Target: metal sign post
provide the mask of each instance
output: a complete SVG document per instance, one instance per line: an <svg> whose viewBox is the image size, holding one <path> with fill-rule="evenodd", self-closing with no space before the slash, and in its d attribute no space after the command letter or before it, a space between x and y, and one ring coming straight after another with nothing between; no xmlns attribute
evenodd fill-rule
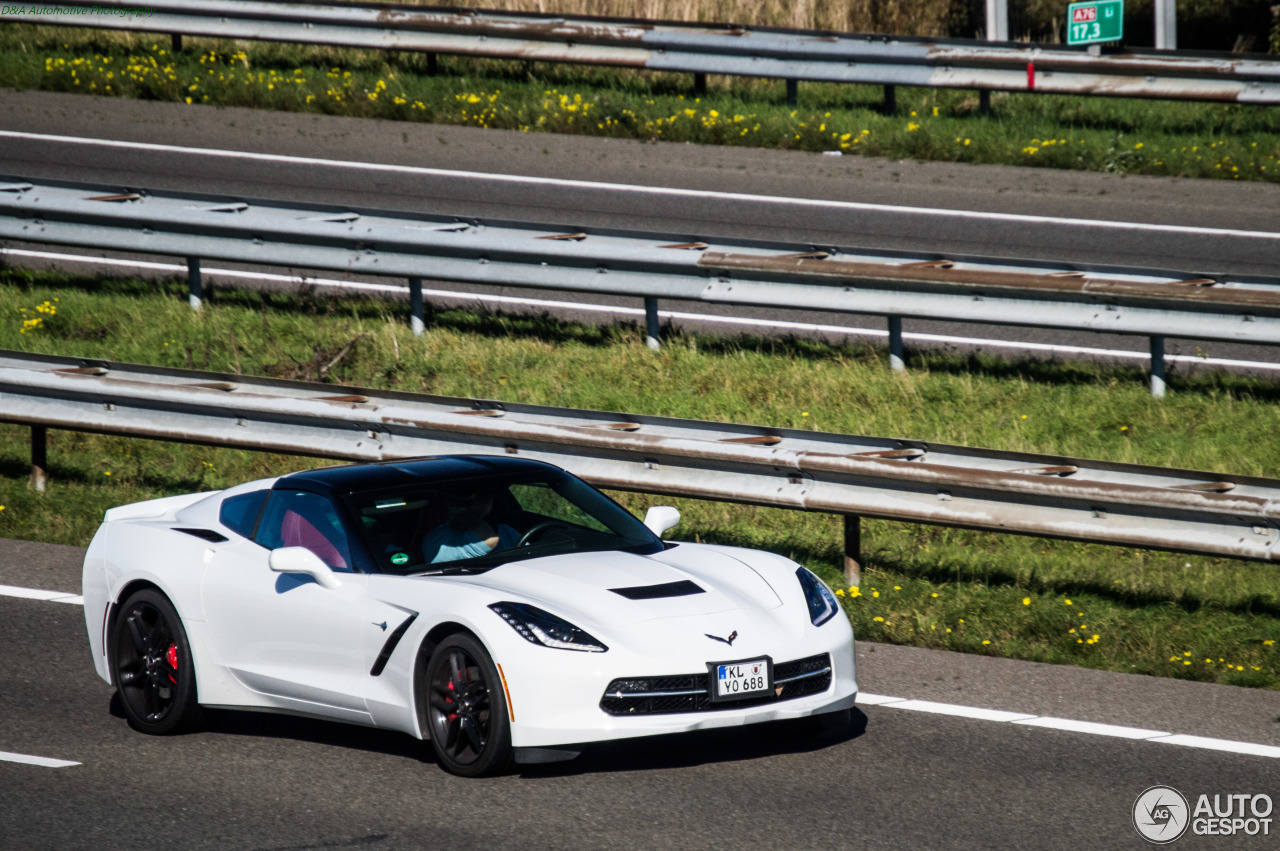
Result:
<svg viewBox="0 0 1280 851"><path fill-rule="evenodd" d="M1175 0L1155 0L1154 6L1155 18L1155 48L1161 49L1175 50L1177 46L1176 29L1176 13Z"/></svg>

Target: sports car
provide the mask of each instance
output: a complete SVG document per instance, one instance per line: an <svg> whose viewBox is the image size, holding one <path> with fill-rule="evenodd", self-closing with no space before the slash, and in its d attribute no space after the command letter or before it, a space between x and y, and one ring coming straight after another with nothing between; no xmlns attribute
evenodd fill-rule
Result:
<svg viewBox="0 0 1280 851"><path fill-rule="evenodd" d="M97 673L116 688L129 724L143 733L166 734L191 729L204 707L274 711L397 730L430 742L443 769L466 777L495 773L520 763L569 760L591 742L794 719L789 726L814 731L848 721L856 693L852 630L831 590L810 571L780 556L758 550L661 540L680 520L676 508L653 506L642 523L602 492L556 466L507 456L444 456L310 470L206 493L170 497L109 509L87 552L82 579L87 632Z"/></svg>

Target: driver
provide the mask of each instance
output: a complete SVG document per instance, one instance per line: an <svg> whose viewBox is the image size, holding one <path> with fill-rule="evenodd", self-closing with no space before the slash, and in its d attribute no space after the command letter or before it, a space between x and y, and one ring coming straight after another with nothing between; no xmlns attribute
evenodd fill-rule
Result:
<svg viewBox="0 0 1280 851"><path fill-rule="evenodd" d="M448 520L430 531L422 540L423 557L430 563L448 562L482 556L496 550L508 549L516 545L520 537L517 531L505 523L497 523L497 530L485 519L492 509L495 495L491 492L478 492L461 496L448 507Z"/></svg>

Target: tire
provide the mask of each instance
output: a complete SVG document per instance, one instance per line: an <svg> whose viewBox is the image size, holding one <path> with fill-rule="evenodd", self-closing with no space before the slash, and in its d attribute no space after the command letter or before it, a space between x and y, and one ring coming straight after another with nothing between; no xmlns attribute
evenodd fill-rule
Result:
<svg viewBox="0 0 1280 851"><path fill-rule="evenodd" d="M129 596L122 605L111 635L111 673L129 724L141 732L153 735L170 735L192 729L201 714L197 698L195 674L190 645L177 612L165 596L154 589L142 589Z"/></svg>
<svg viewBox="0 0 1280 851"><path fill-rule="evenodd" d="M426 683L426 714L432 746L440 764L447 772L466 777L477 777L501 773L510 768L513 758L508 707L499 675L487 651L476 639L466 633L455 633L442 641L434 650L428 663Z"/></svg>

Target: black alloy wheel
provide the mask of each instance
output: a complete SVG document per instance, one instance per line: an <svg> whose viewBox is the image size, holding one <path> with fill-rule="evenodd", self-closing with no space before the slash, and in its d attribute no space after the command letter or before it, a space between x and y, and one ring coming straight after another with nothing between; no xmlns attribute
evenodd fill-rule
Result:
<svg viewBox="0 0 1280 851"><path fill-rule="evenodd" d="M427 715L433 748L442 767L459 776L475 777L502 772L510 766L513 754L507 704L498 672L484 647L468 634L458 633L444 639L434 650L428 663L427 686Z"/></svg>
<svg viewBox="0 0 1280 851"><path fill-rule="evenodd" d="M131 725L142 732L154 735L166 735L189 729L198 719L200 708L197 700L195 675L190 648L178 614L164 594L151 589L142 589L129 596L121 607L114 626L111 643L112 674L126 715Z"/></svg>

